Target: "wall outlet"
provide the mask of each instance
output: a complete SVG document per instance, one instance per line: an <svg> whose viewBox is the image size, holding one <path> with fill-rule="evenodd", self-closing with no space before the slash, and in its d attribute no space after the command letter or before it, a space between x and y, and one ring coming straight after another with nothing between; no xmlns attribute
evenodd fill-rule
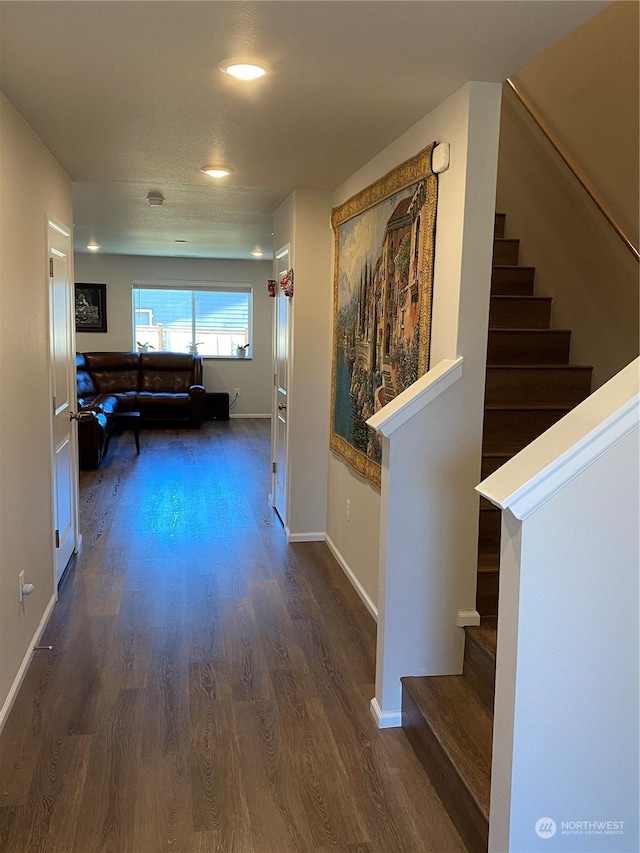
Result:
<svg viewBox="0 0 640 853"><path fill-rule="evenodd" d="M19 574L19 600L21 604L23 600L24 577L24 570L22 570Z"/></svg>
<svg viewBox="0 0 640 853"><path fill-rule="evenodd" d="M346 504L346 518L349 523L351 520L351 501L347 499Z"/></svg>
<svg viewBox="0 0 640 853"><path fill-rule="evenodd" d="M240 390L239 388L235 388L235 396L236 398L240 396Z"/></svg>

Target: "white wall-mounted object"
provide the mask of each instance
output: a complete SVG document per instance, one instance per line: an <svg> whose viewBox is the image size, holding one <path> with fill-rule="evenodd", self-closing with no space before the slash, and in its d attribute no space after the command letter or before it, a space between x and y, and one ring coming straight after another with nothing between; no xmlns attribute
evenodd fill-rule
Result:
<svg viewBox="0 0 640 853"><path fill-rule="evenodd" d="M444 172L449 167L450 159L450 143L444 142L435 146L432 153L432 171L437 174Z"/></svg>

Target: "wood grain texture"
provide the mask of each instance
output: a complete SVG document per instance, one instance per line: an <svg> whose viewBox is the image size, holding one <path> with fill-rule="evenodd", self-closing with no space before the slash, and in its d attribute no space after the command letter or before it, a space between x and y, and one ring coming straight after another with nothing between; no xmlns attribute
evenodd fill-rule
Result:
<svg viewBox="0 0 640 853"><path fill-rule="evenodd" d="M492 295L490 299L490 305L489 324L491 328L509 328L513 329L534 328L549 328L551 307L551 299L546 297L501 295Z"/></svg>
<svg viewBox="0 0 640 853"><path fill-rule="evenodd" d="M492 267L491 291L492 295L520 295L524 296L529 295L533 295L535 276L535 267L529 267L513 265L501 265Z"/></svg>
<svg viewBox="0 0 640 853"><path fill-rule="evenodd" d="M422 762L429 770L430 777L447 807L470 851L483 851L487 849L488 831L493 714L483 704L464 675L423 678L403 678L403 727Z"/></svg>
<svg viewBox="0 0 640 853"><path fill-rule="evenodd" d="M494 704L497 638L497 620L485 618L479 626L465 628L464 675L487 709L492 713Z"/></svg>
<svg viewBox="0 0 640 853"><path fill-rule="evenodd" d="M490 329L488 336L487 365L524 364L568 364L571 332L567 330L548 329L536 330Z"/></svg>
<svg viewBox="0 0 640 853"><path fill-rule="evenodd" d="M292 850L307 853L443 853L466 848L401 730L378 731L369 710L375 672L375 624L324 543L288 545L280 522L268 505L270 445L269 421L235 419L227 422L207 422L200 431L143 431L143 454L134 456L130 436L114 436L106 463L99 470L82 473L80 511L84 547L63 583L60 599L41 642L54 644L54 651L36 653L0 739L0 850L4 853L279 853Z"/></svg>

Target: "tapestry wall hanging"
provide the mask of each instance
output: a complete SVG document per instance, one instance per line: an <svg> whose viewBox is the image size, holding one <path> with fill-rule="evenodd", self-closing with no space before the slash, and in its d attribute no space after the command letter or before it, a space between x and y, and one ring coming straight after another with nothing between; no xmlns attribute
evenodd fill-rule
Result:
<svg viewBox="0 0 640 853"><path fill-rule="evenodd" d="M376 486L380 487L381 438L366 423L367 419L415 381L428 370L430 337L437 189L437 178L430 167L433 143L331 212L335 239L332 392L330 447L350 466Z"/></svg>

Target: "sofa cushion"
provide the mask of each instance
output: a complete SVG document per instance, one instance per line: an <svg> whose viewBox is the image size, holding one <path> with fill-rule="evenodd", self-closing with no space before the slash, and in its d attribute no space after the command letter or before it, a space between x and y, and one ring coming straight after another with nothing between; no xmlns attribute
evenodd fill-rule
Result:
<svg viewBox="0 0 640 853"><path fill-rule="evenodd" d="M92 397L88 397L78 400L79 409L100 413L109 414L119 410L121 407L116 395L99 394Z"/></svg>
<svg viewBox="0 0 640 853"><path fill-rule="evenodd" d="M140 372L140 390L145 392L166 393L187 393L192 381L192 373L189 371L162 370L142 369Z"/></svg>
<svg viewBox="0 0 640 853"><path fill-rule="evenodd" d="M102 394L107 394L119 392L138 391L138 374L139 358L137 353L129 352L91 352L84 354L86 364L92 376L98 392Z"/></svg>
<svg viewBox="0 0 640 853"><path fill-rule="evenodd" d="M141 412L158 409L169 409L173 410L190 409L191 403L191 399L189 393L158 393L143 391L137 394L137 403Z"/></svg>
<svg viewBox="0 0 640 853"><path fill-rule="evenodd" d="M140 358L140 391L160 393L186 393L194 381L194 358L191 354L171 353L160 352L162 353L141 353Z"/></svg>
<svg viewBox="0 0 640 853"><path fill-rule="evenodd" d="M140 354L140 366L142 370L146 370L157 371L161 370L182 371L192 373L194 369L194 356L190 354L170 352L145 352Z"/></svg>
<svg viewBox="0 0 640 853"><path fill-rule="evenodd" d="M83 355L77 352L76 359L77 393L79 398L92 397L96 395L97 390L88 369Z"/></svg>
<svg viewBox="0 0 640 853"><path fill-rule="evenodd" d="M113 396L118 400L119 404L118 410L123 412L134 411L137 409L137 391L126 391L114 393Z"/></svg>

